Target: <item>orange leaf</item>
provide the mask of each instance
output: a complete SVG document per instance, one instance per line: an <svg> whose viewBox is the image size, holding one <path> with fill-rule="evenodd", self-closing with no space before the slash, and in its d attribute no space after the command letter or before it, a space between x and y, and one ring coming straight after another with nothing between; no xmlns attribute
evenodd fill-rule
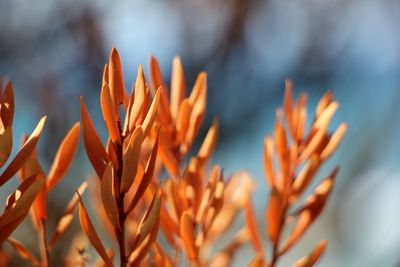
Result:
<svg viewBox="0 0 400 267"><path fill-rule="evenodd" d="M27 214L39 191L42 187L44 183L44 179L40 178L35 175L30 177L23 181L17 189L8 199L6 208L4 212L0 218L0 232L2 233L0 236L0 245L7 239L9 234L13 231Z"/></svg>
<svg viewBox="0 0 400 267"><path fill-rule="evenodd" d="M308 256L303 257L294 263L293 267L311 267L315 265L322 255L326 249L327 244L326 240L322 240L314 249Z"/></svg>
<svg viewBox="0 0 400 267"><path fill-rule="evenodd" d="M142 219L142 221L140 222L138 230L136 234L135 240L135 244L140 244L148 234L150 234L153 229L157 224L159 221L160 214L161 198L161 193L158 187L157 190L149 207Z"/></svg>
<svg viewBox="0 0 400 267"><path fill-rule="evenodd" d="M245 218L247 227L251 242L256 252L262 255L264 255L261 241L259 233L257 229L256 219L252 205L249 199L248 199L245 204Z"/></svg>
<svg viewBox="0 0 400 267"><path fill-rule="evenodd" d="M152 103L143 122L142 126L143 130L143 135L145 138L148 134L155 120L158 110L159 103L160 99L160 90L157 90Z"/></svg>
<svg viewBox="0 0 400 267"><path fill-rule="evenodd" d="M294 198L293 200L297 199L304 191L310 183L312 179L319 169L321 162L318 156L314 154L311 158L302 169L297 177L294 181L293 183L292 194Z"/></svg>
<svg viewBox="0 0 400 267"><path fill-rule="evenodd" d="M91 162L99 178L101 178L103 174L105 167L107 161L108 163L108 156L106 151L98 135L90 117L88 113L82 97L81 96L80 101L81 117L83 129L83 134L84 142L88 158Z"/></svg>
<svg viewBox="0 0 400 267"><path fill-rule="evenodd" d="M140 182L133 198L125 214L129 214L135 207L138 202L141 198L148 187L153 177L155 166L157 156L158 146L158 139L159 141L158 134L154 145L149 159L146 166L144 174L141 181Z"/></svg>
<svg viewBox="0 0 400 267"><path fill-rule="evenodd" d="M302 236L309 227L316 219L322 211L333 187L334 180L338 172L338 168L335 168L332 173L319 184L314 191L312 195L307 198L302 208L297 212L293 215L299 215L299 218L293 230L287 239L285 244L282 249L280 253L281 255L287 252Z"/></svg>
<svg viewBox="0 0 400 267"><path fill-rule="evenodd" d="M160 90L160 104L161 108L159 109L163 112L160 112L159 116L162 122L166 124L168 124L172 121L171 119L171 115L169 107L170 107L168 96L166 92L167 86L166 86L161 73L159 65L157 61L154 57L150 57L150 79L151 87L153 90L153 92Z"/></svg>
<svg viewBox="0 0 400 267"><path fill-rule="evenodd" d="M190 211L184 211L180 219L180 229L181 237L183 241L184 247L186 251L188 258L192 261L197 261L198 257L197 252L198 254L195 244L194 222L192 217L189 212Z"/></svg>
<svg viewBox="0 0 400 267"><path fill-rule="evenodd" d="M14 96L12 84L11 82L8 82L3 92L0 92L1 94L1 108L0 112L2 124L4 125L4 128L8 128L12 126L12 124L14 116L14 110L15 106L14 101Z"/></svg>
<svg viewBox="0 0 400 267"><path fill-rule="evenodd" d="M85 207L81 198L81 197L77 191L77 194L79 199L80 207L79 212L80 222L83 229L89 240L99 254L103 259L108 267L112 267L114 266L112 261L106 251L89 217Z"/></svg>
<svg viewBox="0 0 400 267"><path fill-rule="evenodd" d="M5 129L5 130L0 136L0 168L3 166L8 159L10 155L12 150L13 138L12 131L12 127L9 127Z"/></svg>
<svg viewBox="0 0 400 267"><path fill-rule="evenodd" d="M178 116L179 108L180 110L180 105L185 96L186 89L186 85L182 63L179 57L175 56L173 60L173 64L171 80L171 114L174 119Z"/></svg>
<svg viewBox="0 0 400 267"><path fill-rule="evenodd" d="M119 144L121 143L121 139L117 121L117 115L114 111L114 105L110 94L110 90L108 86L108 84L103 84L100 97L101 109L102 109L103 117L111 139L114 143Z"/></svg>
<svg viewBox="0 0 400 267"><path fill-rule="evenodd" d="M199 74L189 98L189 100L193 107L190 118L190 122L186 137L186 144L191 145L194 141L194 140L197 135L204 117L207 99L207 76L205 72ZM186 155L189 146L182 151Z"/></svg>
<svg viewBox="0 0 400 267"><path fill-rule="evenodd" d="M112 99L114 106L114 110L115 114L118 114L118 106L123 103L125 90L124 83L122 68L122 66L119 54L115 47L113 47L111 51L108 68L109 76L109 83L111 99Z"/></svg>
<svg viewBox="0 0 400 267"><path fill-rule="evenodd" d="M72 163L72 161L77 150L78 144L79 142L80 124L76 123L71 129L65 137L59 147L51 167L48 175L47 186L47 190L51 191L57 183L61 181L61 180L66 174Z"/></svg>
<svg viewBox="0 0 400 267"><path fill-rule="evenodd" d="M111 163L109 163L106 168L103 176L101 182L101 194L103 206L110 221L115 228L121 229L119 218L119 214L116 201L117 196L114 185L115 181L115 177L113 168Z"/></svg>
<svg viewBox="0 0 400 267"><path fill-rule="evenodd" d="M325 93L325 94L320 100L317 106L315 116L317 117L321 115L321 114L330 103L332 102L333 98L333 93L330 91L329 91Z"/></svg>
<svg viewBox="0 0 400 267"><path fill-rule="evenodd" d="M183 143L185 140L190 121L190 115L192 111L192 104L191 106L189 99L185 99L181 102L180 106L176 121L176 129L177 133L176 142L179 144Z"/></svg>
<svg viewBox="0 0 400 267"><path fill-rule="evenodd" d="M215 148L217 142L218 132L218 120L214 120L214 121L207 134L198 153L198 157L204 161L208 161L210 158Z"/></svg>
<svg viewBox="0 0 400 267"><path fill-rule="evenodd" d="M125 134L129 131L133 131L135 126L136 122L140 115L144 105L146 92L146 84L143 71L142 65L139 65L137 76L135 84L134 91L130 99L129 108L128 108L124 126Z"/></svg>
<svg viewBox="0 0 400 267"><path fill-rule="evenodd" d="M49 248L53 248L57 242L66 231L72 222L74 215L74 213L75 209L79 202L78 194L74 194L74 195L68 204L66 209L63 215L58 221L56 228L56 230L49 244ZM81 184L81 185L78 189L79 194L82 195L86 189L89 183L85 182Z"/></svg>
<svg viewBox="0 0 400 267"><path fill-rule="evenodd" d="M270 187L273 187L275 183L276 178L275 177L273 159L273 142L271 138L272 137L267 136L264 140L264 165L265 175L267 179L267 181Z"/></svg>
<svg viewBox="0 0 400 267"><path fill-rule="evenodd" d="M45 115L39 122L37 126L31 135L11 162L0 176L0 186L9 180L21 167L34 151L40 137L46 119Z"/></svg>
<svg viewBox="0 0 400 267"><path fill-rule="evenodd" d="M347 124L343 123L342 123L335 132L330 139L328 143L321 153L321 160L324 161L328 159L333 153L337 148L344 136L347 130Z"/></svg>
<svg viewBox="0 0 400 267"><path fill-rule="evenodd" d="M278 191L277 188L273 187L270 194L270 198L266 214L267 216L267 220L268 228L267 226L268 234L268 235L274 246L275 245L276 245L278 241L281 229L283 217L283 208L282 197Z"/></svg>
<svg viewBox="0 0 400 267"><path fill-rule="evenodd" d="M7 241L11 244L14 249L16 250L20 257L29 262L33 265L36 266L40 266L40 262L36 256L35 256L25 248L26 247L17 240L10 238Z"/></svg>
<svg viewBox="0 0 400 267"><path fill-rule="evenodd" d="M141 148L143 140L143 132L141 127L139 125L131 135L128 145L123 156L123 164L121 182L121 187L120 191L124 193L128 191L132 184L136 175L140 156Z"/></svg>

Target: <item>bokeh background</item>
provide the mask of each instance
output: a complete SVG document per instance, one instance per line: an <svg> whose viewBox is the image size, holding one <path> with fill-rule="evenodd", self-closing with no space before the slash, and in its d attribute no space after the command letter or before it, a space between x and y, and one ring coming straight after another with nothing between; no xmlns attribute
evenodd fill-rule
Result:
<svg viewBox="0 0 400 267"><path fill-rule="evenodd" d="M254 204L261 220L260 229L264 229L263 214L268 194L262 167L262 138L272 131L276 108L281 104L285 79L290 78L294 82L296 95L303 90L309 94L309 105L312 109L326 90L331 89L341 104L333 122L333 129L342 121L348 122L349 130L340 148L327 167L320 172L320 180L335 164L341 164L341 169L334 192L327 208L317 223L308 232L296 250L280 264L286 266L311 249L321 238L329 239L329 247L319 266L400 266L400 168L399 164L400 148L400 33L400 1L350 0L264 0L162 0L78 1L66 0L54 1L0 0L0 76L8 75L13 82L16 95L16 117L14 131L17 137L31 130L42 115L47 114L48 120L39 149L45 169L50 165L57 146L69 127L79 119L79 95L84 96L97 126L103 128L98 101L103 66L113 45L117 47L122 58L126 83L129 87L135 78L137 66L141 63L148 71L148 58L153 54L159 59L165 78L169 80L173 55L181 55L188 83L192 85L197 73L203 70L208 72L208 107L203 133L216 115L220 121L220 138L214 161L224 167L227 174L246 169L257 180L257 190L254 195ZM56 190L50 203L56 217L61 214L74 189L92 171L81 146L75 164L68 177ZM242 266L249 261L251 248L246 247L237 256L236 266ZM34 247L34 238L24 237ZM25 232L21 230L17 234L23 237Z"/></svg>

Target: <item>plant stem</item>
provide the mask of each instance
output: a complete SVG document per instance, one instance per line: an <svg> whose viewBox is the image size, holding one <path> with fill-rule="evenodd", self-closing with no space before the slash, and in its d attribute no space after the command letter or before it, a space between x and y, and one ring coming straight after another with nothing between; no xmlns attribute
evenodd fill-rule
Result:
<svg viewBox="0 0 400 267"><path fill-rule="evenodd" d="M48 267L49 265L49 252L47 244L46 235L46 233L45 220L41 219L40 222L38 235L39 239L39 247L41 256L42 266L43 267Z"/></svg>

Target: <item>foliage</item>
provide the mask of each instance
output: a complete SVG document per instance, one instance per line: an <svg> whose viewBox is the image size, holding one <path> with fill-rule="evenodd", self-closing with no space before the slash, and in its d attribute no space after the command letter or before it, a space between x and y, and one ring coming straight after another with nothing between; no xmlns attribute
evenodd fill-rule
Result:
<svg viewBox="0 0 400 267"><path fill-rule="evenodd" d="M35 148L46 118L41 120L35 130L0 176L1 186L18 172L22 183L8 199L4 213L0 216L1 244L7 240L23 259L36 266L49 266L52 250L73 221L75 207L79 206L79 221L87 239L100 256L97 266L158 266L229 266L243 245L251 242L256 252L249 266L276 266L279 259L292 248L321 213L332 190L338 167L320 183L304 201L302 196L315 177L319 169L333 154L343 137L347 127L342 123L332 135L328 131L328 125L338 105L329 91L319 102L311 128L307 129L306 94L301 94L297 101L293 102L291 81L287 81L283 109L278 109L273 137L266 136L264 144L264 164L267 183L271 189L266 211L267 235L272 244L271 259L264 251L251 201L254 185L252 178L242 171L226 178L220 166L211 164L210 160L217 144L218 121L214 120L197 152L192 151L205 115L207 95L207 74L200 72L189 96L181 60L174 57L170 89L165 83L156 58L150 58L150 81L148 85L141 65L131 94L126 91L122 70L122 64L117 50L113 48L104 69L100 97L100 105L108 136L105 144L100 138L85 105L84 98L80 100L82 135L87 156L97 176L90 185L89 201L82 196L89 182L84 182L73 196L50 239L45 225L49 215L47 209L48 194L66 175L71 165L79 143L80 123L75 124L61 143L48 174L44 172L38 161ZM1 85L0 166L4 165L11 153L14 101L11 83ZM9 237L31 209L32 224L37 234L40 257L29 251L21 242ZM79 248L79 253L64 259L65 266L87 266L88 260L84 238L77 236L71 244L72 251ZM294 266L314 266L326 248L326 241L321 241L310 254L296 262ZM106 243L95 227L87 204L92 205L97 216L103 222L111 244ZM243 214L246 222L233 236L231 226ZM219 250L214 246L224 235L229 241ZM294 220L292 231L285 237L284 229ZM162 179L164 173L169 175L166 180Z"/></svg>

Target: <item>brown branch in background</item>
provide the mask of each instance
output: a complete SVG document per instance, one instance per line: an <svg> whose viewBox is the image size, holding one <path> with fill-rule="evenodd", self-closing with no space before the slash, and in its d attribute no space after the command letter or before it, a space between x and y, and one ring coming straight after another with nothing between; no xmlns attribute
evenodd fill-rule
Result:
<svg viewBox="0 0 400 267"><path fill-rule="evenodd" d="M292 98L292 85L291 81L286 81L286 88L283 109L278 109L273 137L267 136L264 143L264 163L266 179L271 191L267 208L265 213L267 224L267 235L272 244L271 258L269 262L261 249L253 213L251 205L247 205L247 214L246 219L253 246L258 254L252 261L251 266L276 266L280 258L288 252L298 241L315 221L321 213L331 192L338 169L337 167L323 180L316 187L311 194L302 202L301 196L309 186L319 169L332 155L340 143L347 129L346 124L342 123L333 134L328 132L328 126L339 104L334 100L331 92L326 93L320 101L316 109L314 118L310 130L306 129L307 114L306 105L306 94L301 94L295 104ZM315 264L325 249L327 243L323 240L308 257L302 258L294 266L311 266ZM296 218L293 230L286 238L283 234L285 227ZM295 212L291 209L301 203L301 207Z"/></svg>

